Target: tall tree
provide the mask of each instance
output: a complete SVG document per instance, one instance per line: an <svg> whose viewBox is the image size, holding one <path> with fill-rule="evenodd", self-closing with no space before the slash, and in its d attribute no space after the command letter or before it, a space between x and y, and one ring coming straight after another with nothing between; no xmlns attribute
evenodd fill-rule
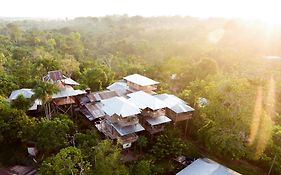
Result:
<svg viewBox="0 0 281 175"><path fill-rule="evenodd" d="M52 157L46 159L42 164L39 169L39 174L46 175L60 174L61 175L82 175L93 174L91 173L90 172L90 163L84 160L80 149L73 147L66 147L68 148L61 149L59 153Z"/></svg>
<svg viewBox="0 0 281 175"><path fill-rule="evenodd" d="M43 106L45 111L45 115L48 117L51 117L51 110L50 103L49 103L52 98L52 95L58 92L59 90L58 86L55 84L54 84L47 82L39 81L36 86L33 90L35 94L34 94L33 98L35 99L37 98L42 100L42 106Z"/></svg>

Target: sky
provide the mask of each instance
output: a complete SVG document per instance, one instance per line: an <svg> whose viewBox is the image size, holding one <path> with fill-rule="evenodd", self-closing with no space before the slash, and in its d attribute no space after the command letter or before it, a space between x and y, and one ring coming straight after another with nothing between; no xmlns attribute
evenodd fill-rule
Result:
<svg viewBox="0 0 281 175"><path fill-rule="evenodd" d="M140 15L143 16L172 16L176 15L185 16L191 16L203 18L216 17L234 18L255 19L271 22L281 22L281 12L280 8L281 4L281 0L0 0L0 17L15 17L64 18L71 18L85 16L125 15L126 14L130 16Z"/></svg>

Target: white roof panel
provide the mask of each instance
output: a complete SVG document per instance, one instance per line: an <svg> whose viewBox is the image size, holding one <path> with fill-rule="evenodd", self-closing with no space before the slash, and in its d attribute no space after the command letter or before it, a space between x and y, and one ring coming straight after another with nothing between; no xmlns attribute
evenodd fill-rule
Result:
<svg viewBox="0 0 281 175"><path fill-rule="evenodd" d="M12 91L11 95L9 96L9 100L14 100L20 95L22 95L26 98L31 98L32 95L34 95L34 91L33 93L32 89L22 88L24 89L20 89L18 90Z"/></svg>
<svg viewBox="0 0 281 175"><path fill-rule="evenodd" d="M169 94L158 94L160 95L155 95L155 97L161 100L165 103L167 104L168 108L172 110L177 113L190 112L195 110L192 107L188 106L186 102L179 98L173 95Z"/></svg>
<svg viewBox="0 0 281 175"><path fill-rule="evenodd" d="M146 86L159 84L159 82L153 80L147 77L137 74L133 74L125 77L122 78L130 82L137 84L141 86Z"/></svg>
<svg viewBox="0 0 281 175"><path fill-rule="evenodd" d="M70 78L69 78L65 77L67 78L60 80L64 83L70 85L81 85L79 83Z"/></svg>
<svg viewBox="0 0 281 175"><path fill-rule="evenodd" d="M124 127L122 127L116 123L112 124L111 124L121 136L127 135L130 134L141 131L145 130L139 123L137 124Z"/></svg>
<svg viewBox="0 0 281 175"><path fill-rule="evenodd" d="M120 116L122 117L126 117L135 115L140 113L140 111L138 107L134 104L127 100L126 98L122 97L114 97L104 100L101 101L104 106L102 108L107 115L111 116L115 114Z"/></svg>
<svg viewBox="0 0 281 175"><path fill-rule="evenodd" d="M198 159L188 166L182 170L178 173L175 175L240 175L240 174L216 162L206 158L202 159Z"/></svg>
<svg viewBox="0 0 281 175"><path fill-rule="evenodd" d="M30 110L37 110L39 105L42 105L42 100L38 99L36 99L33 104L29 109Z"/></svg>
<svg viewBox="0 0 281 175"><path fill-rule="evenodd" d="M171 119L165 116L158 116L160 117L147 118L146 120L151 126L152 124L152 126L161 124L170 122L171 120Z"/></svg>
<svg viewBox="0 0 281 175"><path fill-rule="evenodd" d="M166 103L165 103L154 96L143 91L139 91L126 95L130 97L128 100L133 103L141 109L149 108L153 110L156 110L161 109L167 107Z"/></svg>
<svg viewBox="0 0 281 175"><path fill-rule="evenodd" d="M62 98L66 97L75 96L79 95L86 94L86 91L82 90L75 90L70 86L66 86L63 88L61 88L59 92L55 94L52 95L53 100L54 99L58 98Z"/></svg>

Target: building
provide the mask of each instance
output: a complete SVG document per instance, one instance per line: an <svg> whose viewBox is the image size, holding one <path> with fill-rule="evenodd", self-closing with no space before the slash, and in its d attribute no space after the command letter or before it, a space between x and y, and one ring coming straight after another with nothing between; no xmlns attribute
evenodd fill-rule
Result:
<svg viewBox="0 0 281 175"><path fill-rule="evenodd" d="M166 117L165 108L167 107L166 103L165 103L154 96L143 91L139 91L126 95L130 98L128 100L137 106L141 111L140 118L140 122L145 129L151 134L159 133L160 132L164 130L164 126L165 124L170 122L171 120L170 118Z"/></svg>
<svg viewBox="0 0 281 175"><path fill-rule="evenodd" d="M202 158L204 159L198 159L179 172L175 175L242 175L238 173L216 162L212 160L207 158Z"/></svg>
<svg viewBox="0 0 281 175"><path fill-rule="evenodd" d="M169 94L159 94L154 96L162 101L167 104L166 111L166 115L175 123L188 120L192 118L192 114L194 110L193 108L188 105L187 104L186 102L179 98L173 95Z"/></svg>
<svg viewBox="0 0 281 175"><path fill-rule="evenodd" d="M99 131L103 132L104 134L105 135L111 139L117 139L119 143L124 147L122 148L126 148L130 147L133 142L137 141L138 137L135 133L145 130L144 129L139 123L139 120L137 115L141 113L140 109L134 104L127 100L126 98L122 97L113 97L105 100L102 100L101 103L103 104L102 108L103 110L106 114L104 118L101 122L97 123L96 126L97 127Z"/></svg>
<svg viewBox="0 0 281 175"><path fill-rule="evenodd" d="M153 80L147 77L137 74L134 74L124 77L123 78L127 84L128 87L133 90L138 91L143 91L149 93L154 94L157 89L157 84L158 86L159 82Z"/></svg>
<svg viewBox="0 0 281 175"><path fill-rule="evenodd" d="M50 116L54 113L60 112L66 114L64 113L69 113L72 115L74 111L74 110L73 106L77 104L78 100L77 97L84 95L87 92L84 90L76 90L72 87L80 84L78 83L65 75L64 76L60 70L57 70L53 71L49 71L46 76L43 77L43 81L52 83L58 86L60 91L52 95L52 98L46 111L46 116Z"/></svg>

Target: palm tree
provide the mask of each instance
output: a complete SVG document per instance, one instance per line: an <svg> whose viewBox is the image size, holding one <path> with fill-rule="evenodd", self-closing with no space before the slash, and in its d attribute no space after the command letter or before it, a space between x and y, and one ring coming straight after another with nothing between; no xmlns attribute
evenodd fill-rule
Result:
<svg viewBox="0 0 281 175"><path fill-rule="evenodd" d="M52 94L54 94L58 92L59 90L58 86L54 84L48 82L40 81L38 81L36 86L33 90L34 93L33 98L37 99L41 99L42 101L42 105L45 111L45 115L50 118L51 116L51 111L50 102L52 98Z"/></svg>

